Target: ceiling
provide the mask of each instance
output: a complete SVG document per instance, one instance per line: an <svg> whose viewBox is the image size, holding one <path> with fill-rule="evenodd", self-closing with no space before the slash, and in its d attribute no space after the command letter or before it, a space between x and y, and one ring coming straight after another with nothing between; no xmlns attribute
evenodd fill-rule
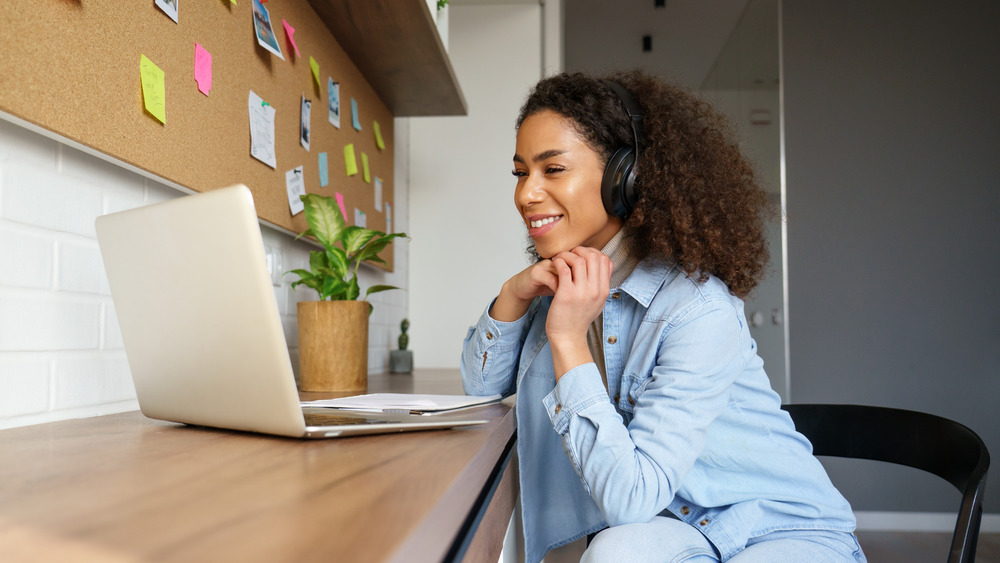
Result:
<svg viewBox="0 0 1000 563"><path fill-rule="evenodd" d="M694 89L700 89L718 64L711 81L715 88L747 88L776 87L778 76L778 0L665 0L662 8L656 8L654 0L561 0L564 16L564 45L565 69L572 71L601 72L620 69L640 68ZM451 0L456 4L538 4L541 0ZM652 52L642 52L643 35L649 35L652 40Z"/></svg>

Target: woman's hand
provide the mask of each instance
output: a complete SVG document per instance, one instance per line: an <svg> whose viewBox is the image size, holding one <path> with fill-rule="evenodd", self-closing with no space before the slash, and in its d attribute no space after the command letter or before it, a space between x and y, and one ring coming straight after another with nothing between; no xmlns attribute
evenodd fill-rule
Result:
<svg viewBox="0 0 1000 563"><path fill-rule="evenodd" d="M578 247L571 251L558 254L551 259L557 280L553 301L547 314L546 331L552 349L556 378L577 366L593 361L587 342L587 333L590 326L603 309L609 293L613 264L607 256L594 248Z"/></svg>
<svg viewBox="0 0 1000 563"><path fill-rule="evenodd" d="M535 297L555 294L558 280L552 260L542 260L520 272L504 283L500 293L490 311L490 316L496 320L503 322L511 322L515 321L525 314L532 301Z"/></svg>

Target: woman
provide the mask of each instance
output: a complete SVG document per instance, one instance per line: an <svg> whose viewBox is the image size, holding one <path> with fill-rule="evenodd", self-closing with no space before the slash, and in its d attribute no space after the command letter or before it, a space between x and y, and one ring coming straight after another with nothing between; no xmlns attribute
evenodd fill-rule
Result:
<svg viewBox="0 0 1000 563"><path fill-rule="evenodd" d="M762 278L768 255L762 231L766 199L724 120L694 96L636 71L601 80L581 74L561 74L539 82L520 111L514 159L515 204L528 229L536 262L506 281L463 344L462 378L467 394L517 394L518 448L527 561L538 562L549 549L598 531L583 561L865 561L853 533L856 524L849 505L834 487L773 392L747 327L742 300Z"/></svg>

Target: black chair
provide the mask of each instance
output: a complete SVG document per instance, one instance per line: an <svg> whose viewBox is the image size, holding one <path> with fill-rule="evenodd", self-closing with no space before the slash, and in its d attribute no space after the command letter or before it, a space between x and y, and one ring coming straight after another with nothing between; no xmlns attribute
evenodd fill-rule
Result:
<svg viewBox="0 0 1000 563"><path fill-rule="evenodd" d="M983 496L990 459L986 446L977 434L965 426L945 418L920 412L872 406L820 404L788 404L781 407L791 415L797 430L812 442L815 455L865 459L896 463L930 472L948 481L960 491L963 496L950 549L948 563L970 563L974 561L981 521Z"/></svg>

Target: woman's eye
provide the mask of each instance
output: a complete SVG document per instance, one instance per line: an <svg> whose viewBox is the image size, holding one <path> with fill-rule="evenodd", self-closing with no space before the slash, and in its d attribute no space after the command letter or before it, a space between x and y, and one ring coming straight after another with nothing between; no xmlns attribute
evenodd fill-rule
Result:
<svg viewBox="0 0 1000 563"><path fill-rule="evenodd" d="M565 170L564 168L560 167L551 166L546 168L546 172L547 174L551 174L561 172Z"/></svg>
<svg viewBox="0 0 1000 563"><path fill-rule="evenodd" d="M522 177L527 175L527 173L523 171L520 171L515 169L511 172L514 177Z"/></svg>

